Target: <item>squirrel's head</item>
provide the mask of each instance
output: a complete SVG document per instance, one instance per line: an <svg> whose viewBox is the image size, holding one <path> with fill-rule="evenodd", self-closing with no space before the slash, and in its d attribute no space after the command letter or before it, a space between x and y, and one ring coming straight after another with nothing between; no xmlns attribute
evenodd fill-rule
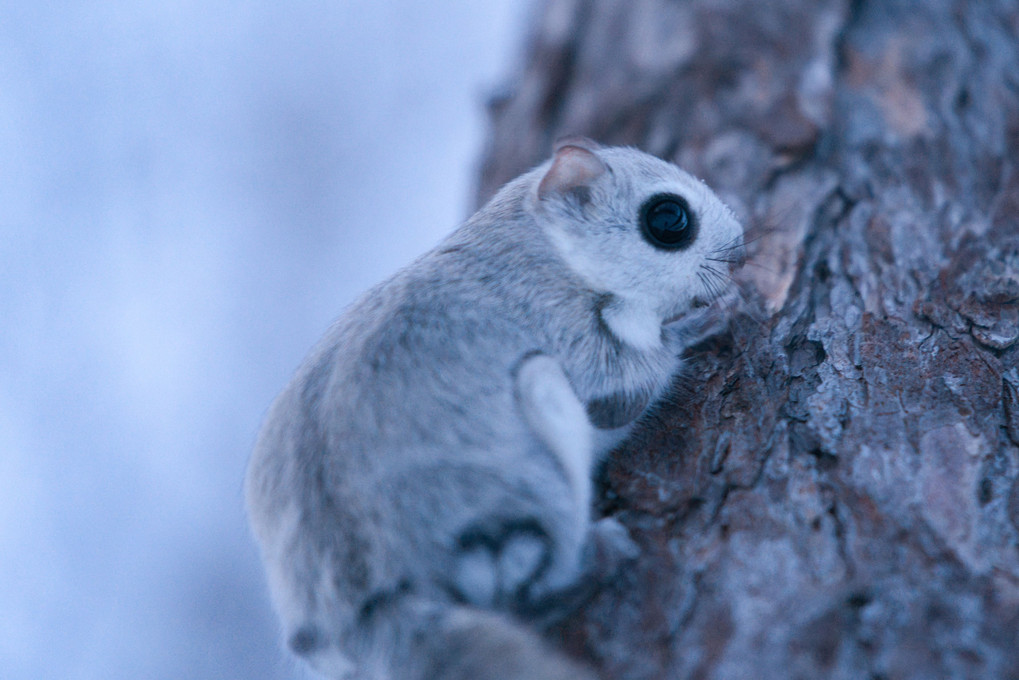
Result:
<svg viewBox="0 0 1019 680"><path fill-rule="evenodd" d="M632 148L602 147L588 139L573 137L558 142L553 157L539 169L541 180L533 187L530 199L534 217L548 235L564 261L592 290L610 295L617 303L665 322L715 299L728 285L729 263L741 257L743 230L733 214L707 186L674 165Z"/></svg>

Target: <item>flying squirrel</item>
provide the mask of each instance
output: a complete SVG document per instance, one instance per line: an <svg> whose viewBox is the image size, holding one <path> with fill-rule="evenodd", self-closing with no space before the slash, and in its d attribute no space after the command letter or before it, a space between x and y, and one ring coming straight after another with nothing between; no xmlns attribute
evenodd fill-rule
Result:
<svg viewBox="0 0 1019 680"><path fill-rule="evenodd" d="M607 577L638 550L615 518L591 519L593 469L668 389L690 337L689 327L726 286L728 263L738 261L744 237L740 222L707 186L672 164L631 148L601 146L587 138L560 139L550 160L512 181L443 242L354 303L326 334L270 408L245 478L247 507L288 646L328 678L356 680L589 680L595 674L542 640L528 621L567 606L586 585Z"/></svg>

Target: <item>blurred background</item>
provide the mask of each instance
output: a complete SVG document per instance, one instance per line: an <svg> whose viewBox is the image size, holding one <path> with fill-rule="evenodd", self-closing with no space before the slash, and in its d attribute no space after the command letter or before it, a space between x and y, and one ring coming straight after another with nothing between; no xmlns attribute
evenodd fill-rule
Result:
<svg viewBox="0 0 1019 680"><path fill-rule="evenodd" d="M508 78L531 6L509 0L460 0L430 4L408 0L133 2L0 2L0 679L306 678L281 650L255 546L247 531L242 506L243 470L263 413L313 343L354 296L433 244L468 214L485 127L484 99Z"/></svg>

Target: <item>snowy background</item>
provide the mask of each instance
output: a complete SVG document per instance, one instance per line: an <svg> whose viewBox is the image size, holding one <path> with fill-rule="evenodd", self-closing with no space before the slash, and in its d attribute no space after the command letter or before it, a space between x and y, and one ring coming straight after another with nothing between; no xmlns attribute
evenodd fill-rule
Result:
<svg viewBox="0 0 1019 680"><path fill-rule="evenodd" d="M356 294L430 246L467 214L485 127L483 99L508 76L531 4L509 0L461 0L429 4L410 0L86 2L0 0L0 679L242 679L304 677L281 651L256 551L243 519L241 484L246 460L266 406L326 326Z"/></svg>

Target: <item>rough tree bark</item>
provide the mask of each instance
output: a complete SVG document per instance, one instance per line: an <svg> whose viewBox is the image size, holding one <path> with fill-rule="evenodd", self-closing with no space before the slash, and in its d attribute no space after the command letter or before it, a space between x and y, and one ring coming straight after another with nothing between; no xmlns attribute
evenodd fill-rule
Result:
<svg viewBox="0 0 1019 680"><path fill-rule="evenodd" d="M1019 167L1019 9L1014 1L738 0L547 0L540 9L515 86L491 105L493 131L482 170L479 197L548 155L552 139L567 133L585 134L608 144L632 144L678 163L716 188L757 236L740 279L749 302L728 331L697 348L675 402L610 459L602 477L601 512L618 515L644 549L637 565L552 636L614 678L885 678L1019 678Z"/></svg>

